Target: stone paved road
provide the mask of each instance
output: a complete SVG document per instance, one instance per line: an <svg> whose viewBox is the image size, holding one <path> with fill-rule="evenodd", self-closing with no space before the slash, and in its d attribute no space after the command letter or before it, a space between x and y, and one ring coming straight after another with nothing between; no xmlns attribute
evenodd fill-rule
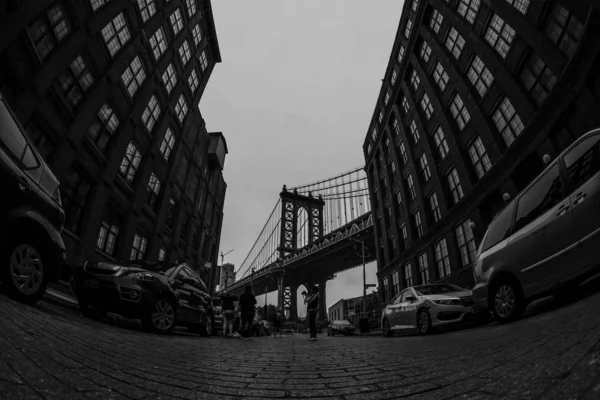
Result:
<svg viewBox="0 0 600 400"><path fill-rule="evenodd" d="M281 339L263 338L247 341L217 337L205 338L184 334L163 336L146 333L137 328L108 321L95 321L81 317L75 310L43 302L34 307L23 306L0 295L0 399L187 399L268 398L387 399L541 399L600 399L600 293L591 293L569 305L541 304L527 319L508 325L494 325L436 334L426 337L407 335L392 338L374 337L322 337L316 342L307 342L304 335L289 335Z"/></svg>

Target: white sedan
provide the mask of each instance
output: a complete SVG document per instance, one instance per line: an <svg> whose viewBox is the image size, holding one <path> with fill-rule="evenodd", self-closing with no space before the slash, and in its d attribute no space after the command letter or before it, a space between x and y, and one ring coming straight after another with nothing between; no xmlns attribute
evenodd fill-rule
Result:
<svg viewBox="0 0 600 400"><path fill-rule="evenodd" d="M382 312L382 324L384 336L392 336L395 331L416 328L420 334L428 334L433 327L460 322L473 313L473 304L472 291L448 284L430 284L406 288L395 296L388 304Z"/></svg>

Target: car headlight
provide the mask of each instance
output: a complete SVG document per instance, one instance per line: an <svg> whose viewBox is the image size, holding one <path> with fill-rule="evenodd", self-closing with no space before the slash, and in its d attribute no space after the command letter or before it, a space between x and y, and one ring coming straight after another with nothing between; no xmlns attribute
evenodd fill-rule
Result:
<svg viewBox="0 0 600 400"><path fill-rule="evenodd" d="M440 305L459 305L459 304L458 300L432 300L433 303Z"/></svg>
<svg viewBox="0 0 600 400"><path fill-rule="evenodd" d="M150 273L144 272L140 272L136 273L129 275L129 278L144 281L152 281L156 280L155 276Z"/></svg>

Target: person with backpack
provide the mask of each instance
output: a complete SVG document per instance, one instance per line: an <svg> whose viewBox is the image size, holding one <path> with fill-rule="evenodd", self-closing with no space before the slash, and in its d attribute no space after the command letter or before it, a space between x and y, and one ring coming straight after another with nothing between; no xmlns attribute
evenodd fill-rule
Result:
<svg viewBox="0 0 600 400"><path fill-rule="evenodd" d="M284 320L284 315L280 312L279 308L274 315L273 320L273 329L274 337L277 337L277 332L281 333L280 334L280 337L283 337L283 331L282 327Z"/></svg>
<svg viewBox="0 0 600 400"><path fill-rule="evenodd" d="M223 337L233 337L233 325L235 313L235 302L238 301L238 296L225 292L222 298L223 324Z"/></svg>
<svg viewBox="0 0 600 400"><path fill-rule="evenodd" d="M319 290L318 286L314 286L311 291L312 291L311 295L308 299L304 300L307 305L307 314L310 330L310 334L309 341L316 341L317 339L316 337L317 333L316 320L318 312L319 300Z"/></svg>
<svg viewBox="0 0 600 400"><path fill-rule="evenodd" d="M245 292L240 296L240 300L241 322L240 333L244 339L245 338L252 339L252 332L253 322L255 314L255 306L257 303L256 299L252 291L252 287L248 284L245 288Z"/></svg>

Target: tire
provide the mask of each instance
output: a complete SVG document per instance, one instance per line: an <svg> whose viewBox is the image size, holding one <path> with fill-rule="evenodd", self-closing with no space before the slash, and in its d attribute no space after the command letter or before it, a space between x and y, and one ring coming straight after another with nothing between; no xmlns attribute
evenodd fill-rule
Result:
<svg viewBox="0 0 600 400"><path fill-rule="evenodd" d="M501 278L496 282L494 283L490 292L489 304L496 320L501 323L506 323L514 321L521 318L523 315L526 307L526 303L519 283L513 278Z"/></svg>
<svg viewBox="0 0 600 400"><path fill-rule="evenodd" d="M213 334L214 319L212 315L207 315L205 324L201 325L200 332L200 336L204 336L204 337L208 336L212 336Z"/></svg>
<svg viewBox="0 0 600 400"><path fill-rule="evenodd" d="M417 328L419 331L420 335L425 335L431 332L431 317L429 313L426 309L420 309L417 315Z"/></svg>
<svg viewBox="0 0 600 400"><path fill-rule="evenodd" d="M48 274L51 268L50 264L52 260L46 246L40 241L34 241L22 235L17 235L15 239L9 241L6 251L2 257L3 260L2 264L7 263L0 268L0 279L3 284L2 286L8 295L18 301L27 304L35 304L42 298L46 291L48 283Z"/></svg>
<svg viewBox="0 0 600 400"><path fill-rule="evenodd" d="M175 328L177 315L175 301L168 297L160 297L155 302L152 313L145 317L142 322L144 326L148 329L158 333L169 333Z"/></svg>
<svg viewBox="0 0 600 400"><path fill-rule="evenodd" d="M393 336L393 331L390 329L388 320L386 318L383 323L383 327L382 332L384 336L385 337L389 337Z"/></svg>

